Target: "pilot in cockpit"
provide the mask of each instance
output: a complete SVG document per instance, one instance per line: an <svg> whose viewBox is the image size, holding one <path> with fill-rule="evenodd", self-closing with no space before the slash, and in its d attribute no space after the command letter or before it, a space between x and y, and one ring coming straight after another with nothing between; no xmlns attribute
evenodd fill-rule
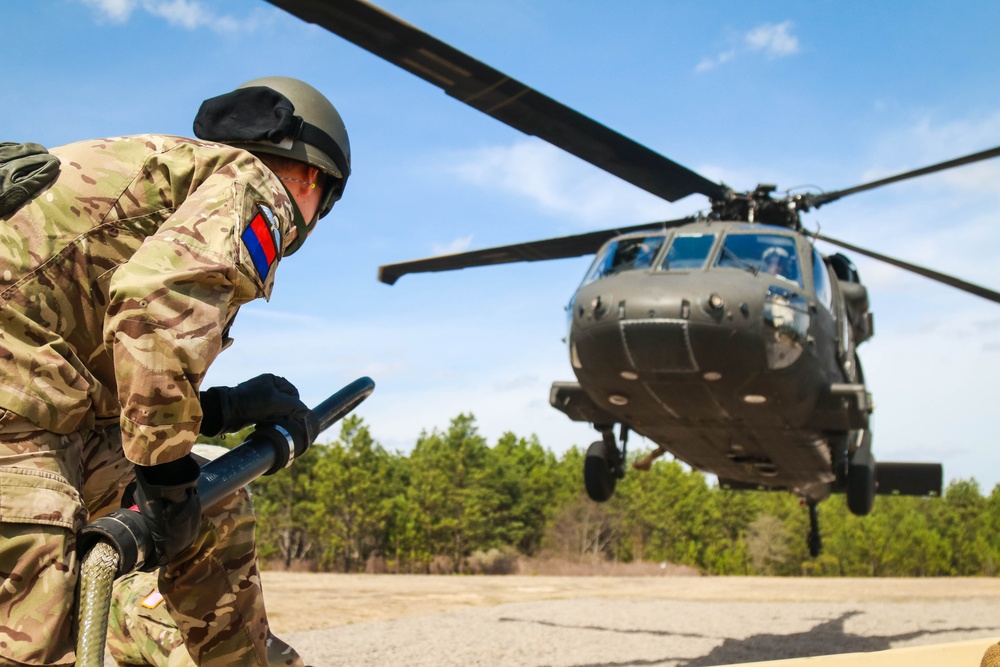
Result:
<svg viewBox="0 0 1000 667"><path fill-rule="evenodd" d="M764 271L772 275L777 275L794 280L794 269L792 266L792 259L789 253L786 249L775 246L767 249L762 256L762 267Z"/></svg>

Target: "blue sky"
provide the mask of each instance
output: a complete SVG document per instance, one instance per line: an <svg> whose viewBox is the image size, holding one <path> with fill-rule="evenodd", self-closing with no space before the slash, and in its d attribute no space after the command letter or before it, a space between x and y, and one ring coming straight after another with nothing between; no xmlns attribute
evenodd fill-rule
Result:
<svg viewBox="0 0 1000 667"><path fill-rule="evenodd" d="M371 375L378 389L359 411L383 446L408 452L422 429L444 428L459 412L472 412L490 442L506 430L536 435L555 452L596 440L596 432L547 406L551 381L574 379L565 349L565 307L591 258L403 277L393 288L375 281L377 265L430 255L683 216L707 206L698 195L670 205L448 98L437 89L344 41L258 0L10 0L2 5L6 54L17 54L5 73L0 119L4 140L35 141L51 146L91 137L148 132L190 135L192 117L201 101L256 77L277 74L302 78L329 95L345 118L352 140L354 172L344 198L300 252L281 265L272 301L244 307L234 328L236 345L219 358L207 381L228 385L267 370L287 376L313 405L356 376ZM747 190L761 182L838 189L1000 144L1000 3L839 2L422 0L385 0L380 6L482 61L710 178ZM870 292L877 335L859 351L877 407L872 421L877 458L944 462L946 479L975 477L987 493L1000 479L1000 453L993 430L1000 362L1000 307L862 257L853 257ZM1000 289L1000 159L846 198L806 217L810 229Z"/></svg>

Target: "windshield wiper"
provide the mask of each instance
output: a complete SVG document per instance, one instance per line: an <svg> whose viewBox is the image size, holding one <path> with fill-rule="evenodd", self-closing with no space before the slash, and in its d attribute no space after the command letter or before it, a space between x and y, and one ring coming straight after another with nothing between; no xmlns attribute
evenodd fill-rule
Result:
<svg viewBox="0 0 1000 667"><path fill-rule="evenodd" d="M743 269L752 273L756 277L760 269L750 264L741 258L734 252L726 246L724 244L722 248L722 253L734 262L738 266Z"/></svg>

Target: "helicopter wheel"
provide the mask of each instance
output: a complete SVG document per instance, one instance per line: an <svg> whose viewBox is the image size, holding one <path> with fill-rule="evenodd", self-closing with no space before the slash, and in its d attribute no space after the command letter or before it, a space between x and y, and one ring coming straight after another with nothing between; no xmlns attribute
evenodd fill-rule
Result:
<svg viewBox="0 0 1000 667"><path fill-rule="evenodd" d="M847 481L847 501L850 511L857 516L865 516L873 509L876 491L876 463L871 450L871 434L866 429L861 445L852 457L848 466Z"/></svg>
<svg viewBox="0 0 1000 667"><path fill-rule="evenodd" d="M598 502L605 502L612 496L616 486L617 479L612 466L607 444L603 440L592 443L588 449L584 464L584 480L587 493L591 500Z"/></svg>

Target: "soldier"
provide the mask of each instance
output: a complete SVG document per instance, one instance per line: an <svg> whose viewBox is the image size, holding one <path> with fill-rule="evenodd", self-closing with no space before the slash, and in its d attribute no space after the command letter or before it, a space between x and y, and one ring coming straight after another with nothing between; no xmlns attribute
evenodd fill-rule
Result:
<svg viewBox="0 0 1000 667"><path fill-rule="evenodd" d="M0 573L0 665L70 665L74 663L73 610L79 566L77 533L86 523L120 506L126 486L135 479L137 503L150 526L155 548L143 569L158 570L158 589L193 661L200 665L302 665L300 657L270 633L264 609L252 535L247 539L248 500L244 492L203 516L196 491L199 467L190 454L196 435L236 431L256 421L285 417L301 420L308 411L289 382L267 373L233 388L199 389L209 366L230 341L228 331L241 304L270 295L279 260L293 253L340 197L351 168L347 132L335 107L315 89L295 79L269 76L204 102L193 124L200 140L160 135L140 135L81 142L53 149L58 176L44 150L23 150L0 169Z"/></svg>

